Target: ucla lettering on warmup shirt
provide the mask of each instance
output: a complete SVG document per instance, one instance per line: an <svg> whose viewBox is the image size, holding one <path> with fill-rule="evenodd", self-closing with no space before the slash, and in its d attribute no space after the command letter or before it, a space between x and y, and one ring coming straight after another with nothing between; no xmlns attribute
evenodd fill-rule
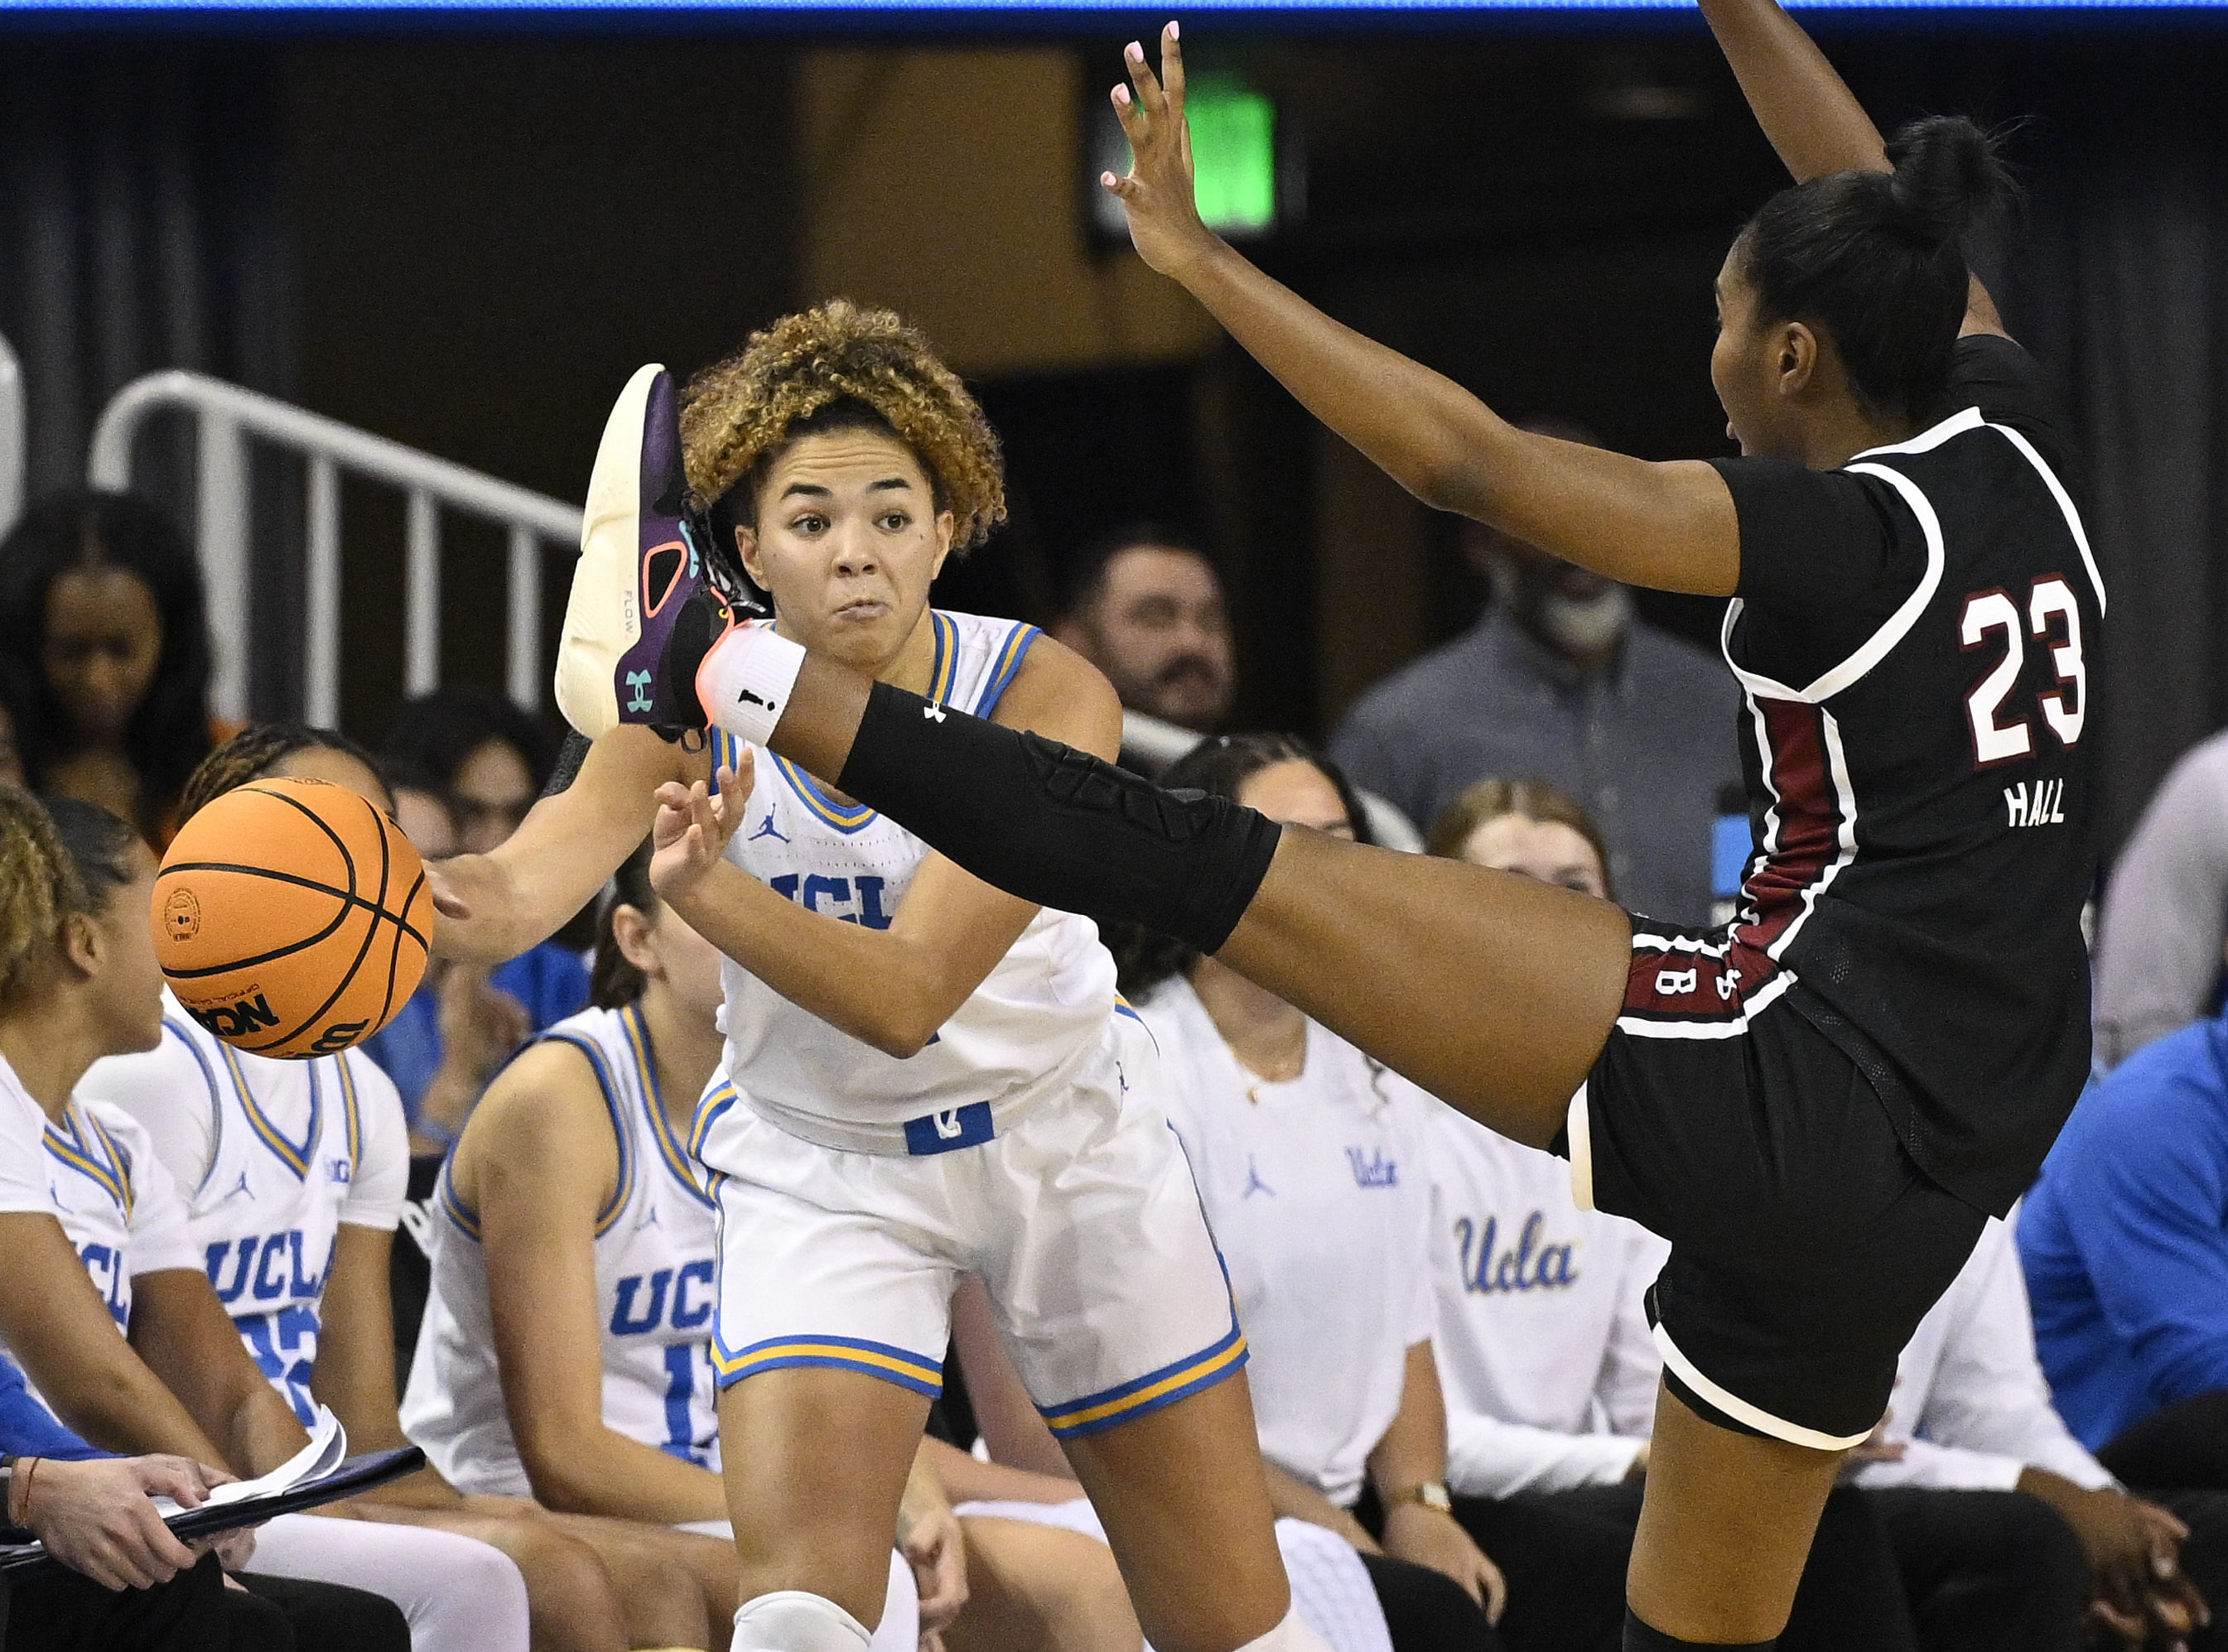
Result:
<svg viewBox="0 0 2228 1652"><path fill-rule="evenodd" d="M927 1047L906 1060L889 1056L792 1003L729 959L723 965L727 1072L743 1104L792 1135L839 1149L919 1156L988 1140L1000 1122L1065 1085L1077 1065L1098 1048L1116 1004L1114 966L1088 919L1044 909ZM798 766L761 748L744 818L727 845L727 858L771 888L816 912L873 928L887 928L930 848L918 837L872 810L839 801ZM932 610L934 650L930 701L985 718L992 714L1040 632L1017 622ZM714 733L715 763L733 765L741 749L730 735ZM720 1162L717 1133L706 1140L709 1162Z"/></svg>
<svg viewBox="0 0 2228 1652"><path fill-rule="evenodd" d="M1449 1418L1450 1484L1472 1495L1499 1495L1624 1477L1636 1446L1651 1431L1661 1361L1642 1309L1643 1297L1668 1254L1668 1245L1633 1221L1577 1206L1566 1162L1498 1136L1448 1106L1431 1106L1418 1128L1431 1194L1431 1266L1437 1303L1435 1348ZM1598 1450L1570 1443L1579 1437L1601 1437Z"/></svg>
<svg viewBox="0 0 2228 1652"><path fill-rule="evenodd" d="M49 1119L3 1058L0 1058L0 1212L49 1215L57 1220L122 1334L127 1332L132 1304L132 1282L137 1276L198 1265L177 1190L137 1124L129 1116L79 1092L57 1120Z"/></svg>
<svg viewBox="0 0 2228 1652"><path fill-rule="evenodd" d="M710 1344L716 1298L717 1215L701 1168L688 1156L682 1133L672 1128L642 1017L631 1007L617 1010L592 1008L554 1024L541 1038L576 1049L599 1087L618 1154L618 1182L595 1221L594 1264L601 1341L603 1420L611 1430L716 1473L720 1467ZM533 1495L503 1403L478 1213L459 1197L445 1166L438 1192L431 1294L400 1415L407 1431L449 1482L468 1495Z"/></svg>
<svg viewBox="0 0 2228 1652"><path fill-rule="evenodd" d="M343 1224L393 1232L399 1221L408 1176L407 1127L394 1086L368 1058L355 1052L304 1060L279 1060L234 1050L184 1013L165 993L163 1043L153 1052L96 1062L80 1088L131 1115L183 1196L194 1253L259 1369L308 1425L317 1411L311 1390L321 1329L323 1296Z"/></svg>

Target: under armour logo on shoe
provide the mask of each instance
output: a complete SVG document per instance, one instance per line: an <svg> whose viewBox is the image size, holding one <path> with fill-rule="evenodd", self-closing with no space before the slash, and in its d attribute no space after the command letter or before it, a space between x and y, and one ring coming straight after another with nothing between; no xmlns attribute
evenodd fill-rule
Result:
<svg viewBox="0 0 2228 1652"><path fill-rule="evenodd" d="M652 709L652 702L646 691L652 681L651 674L648 670L627 671L624 679L631 692L626 708L631 711L647 712Z"/></svg>
<svg viewBox="0 0 2228 1652"><path fill-rule="evenodd" d="M935 704L924 705L923 711L925 719L940 723L946 720L946 712L940 705Z"/></svg>

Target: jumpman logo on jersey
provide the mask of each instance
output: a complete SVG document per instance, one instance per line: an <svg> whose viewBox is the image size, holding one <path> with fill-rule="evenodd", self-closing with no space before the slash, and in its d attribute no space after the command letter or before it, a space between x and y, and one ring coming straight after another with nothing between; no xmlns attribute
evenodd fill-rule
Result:
<svg viewBox="0 0 2228 1652"><path fill-rule="evenodd" d="M746 841L755 842L766 837L771 837L784 843L791 842L789 837L778 830L775 825L776 811L770 806L768 813L758 828Z"/></svg>
<svg viewBox="0 0 2228 1652"><path fill-rule="evenodd" d="M636 1224L634 1231L639 1233L650 1228L662 1226L659 1207L654 1203L650 1206L646 1215Z"/></svg>
<svg viewBox="0 0 2228 1652"><path fill-rule="evenodd" d="M226 1201L244 1195L252 1195L252 1191L247 1176L244 1171L240 1175L235 1188L226 1195Z"/></svg>
<svg viewBox="0 0 2228 1652"><path fill-rule="evenodd" d="M1260 1177L1253 1155L1248 1154L1248 1181L1241 1194L1241 1199L1251 1197L1257 1192L1271 1197L1277 1197L1275 1189Z"/></svg>

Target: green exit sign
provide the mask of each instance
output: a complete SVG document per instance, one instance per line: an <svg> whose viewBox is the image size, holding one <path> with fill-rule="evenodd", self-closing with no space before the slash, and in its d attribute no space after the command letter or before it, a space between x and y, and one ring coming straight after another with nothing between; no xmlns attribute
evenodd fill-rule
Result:
<svg viewBox="0 0 2228 1652"><path fill-rule="evenodd" d="M1235 236L1254 235L1277 228L1279 219L1277 108L1272 99L1235 74L1210 71L1193 75L1188 88L1187 114L1192 138L1195 197L1202 220L1217 233ZM1125 175L1132 163L1131 150L1110 107L1101 99L1093 113L1089 187L1094 229L1109 240L1127 240L1126 223L1118 200L1101 189L1096 179L1105 170Z"/></svg>
<svg viewBox="0 0 2228 1652"><path fill-rule="evenodd" d="M1275 107L1269 98L1232 76L1202 75L1188 86L1187 107L1193 143L1195 193L1200 215L1207 224L1221 233L1261 232L1273 227L1276 218Z"/></svg>

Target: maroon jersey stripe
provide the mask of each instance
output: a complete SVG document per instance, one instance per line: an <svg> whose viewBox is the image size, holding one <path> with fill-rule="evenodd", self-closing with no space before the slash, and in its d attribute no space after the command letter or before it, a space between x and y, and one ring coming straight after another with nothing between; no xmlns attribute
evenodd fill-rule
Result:
<svg viewBox="0 0 2228 1652"><path fill-rule="evenodd" d="M1765 767L1777 796L1772 812L1777 823L1774 847L1762 863L1752 868L1743 887L1745 912L1734 935L1738 944L1764 952L1778 942L1805 912L1804 895L1821 881L1839 855L1840 806L1834 795L1825 749L1821 709L1809 704L1750 695L1761 721L1760 738L1766 742Z"/></svg>

